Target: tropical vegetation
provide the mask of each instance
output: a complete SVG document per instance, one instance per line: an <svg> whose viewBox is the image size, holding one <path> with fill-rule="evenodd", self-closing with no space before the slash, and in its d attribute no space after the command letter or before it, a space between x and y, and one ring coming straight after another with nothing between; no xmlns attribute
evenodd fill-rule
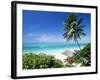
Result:
<svg viewBox="0 0 100 80"><path fill-rule="evenodd" d="M67 64L66 65L74 66L73 65L73 63L79 64L80 63L82 64L79 66L91 66L91 44L89 42L83 49L82 48L80 52L73 55L73 56L66 59Z"/></svg>
<svg viewBox="0 0 100 80"><path fill-rule="evenodd" d="M34 54L31 53L29 54L23 54L23 69L34 69L47 68L58 68L63 67L63 62L61 60L57 59L53 56L44 54L44 53L37 54L33 53Z"/></svg>
<svg viewBox="0 0 100 80"><path fill-rule="evenodd" d="M73 39L77 44L78 45L80 50L81 50L81 49L80 45L78 41L79 41L80 38L81 40L81 36L85 36L86 34L84 32L84 25L82 23L83 19L82 18L78 19L77 18L78 15L74 14L76 13L71 13L64 22L64 35L63 33L64 39L65 37L68 41Z"/></svg>

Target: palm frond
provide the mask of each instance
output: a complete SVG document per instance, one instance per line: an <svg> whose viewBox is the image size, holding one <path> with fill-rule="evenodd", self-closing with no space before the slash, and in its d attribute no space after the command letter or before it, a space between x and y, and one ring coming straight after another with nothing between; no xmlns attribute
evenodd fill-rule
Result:
<svg viewBox="0 0 100 80"><path fill-rule="evenodd" d="M83 29L84 29L85 25L81 24L81 25L76 26L79 27Z"/></svg>
<svg viewBox="0 0 100 80"><path fill-rule="evenodd" d="M77 26L78 26L83 22L83 18L82 18L78 21Z"/></svg>
<svg viewBox="0 0 100 80"><path fill-rule="evenodd" d="M74 41L77 41L77 39L81 39L81 36L85 36L87 34L84 33L84 29L85 25L82 24L83 18L82 18L78 20L77 21L77 16L76 15L72 13L73 14L70 14L66 20L64 22L64 35L63 33L64 39L65 37L68 41L74 39Z"/></svg>
<svg viewBox="0 0 100 80"><path fill-rule="evenodd" d="M84 32L80 33L82 36L86 36L86 33L82 33Z"/></svg>

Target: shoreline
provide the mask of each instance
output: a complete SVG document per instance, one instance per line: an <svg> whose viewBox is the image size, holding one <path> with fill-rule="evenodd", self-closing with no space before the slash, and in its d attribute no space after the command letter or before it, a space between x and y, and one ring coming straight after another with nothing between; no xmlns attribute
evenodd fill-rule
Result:
<svg viewBox="0 0 100 80"><path fill-rule="evenodd" d="M70 48L66 49L57 49L59 50L55 49L57 50L44 51L24 51L23 49L23 54L28 53L38 53L36 54L44 53L48 55L57 54L63 53L64 51L68 50L72 51L76 50L80 50L78 48L68 49Z"/></svg>

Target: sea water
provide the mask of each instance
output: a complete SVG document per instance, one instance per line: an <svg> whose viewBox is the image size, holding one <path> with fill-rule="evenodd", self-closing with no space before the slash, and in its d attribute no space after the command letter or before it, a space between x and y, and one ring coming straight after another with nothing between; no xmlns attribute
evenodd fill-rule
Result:
<svg viewBox="0 0 100 80"><path fill-rule="evenodd" d="M61 53L67 50L79 50L79 48L77 44L73 44L61 43L34 43L30 44L24 44L23 46L23 50L22 50L24 54L27 53L35 53L39 54L40 53L53 54ZM81 49L87 44L80 44Z"/></svg>

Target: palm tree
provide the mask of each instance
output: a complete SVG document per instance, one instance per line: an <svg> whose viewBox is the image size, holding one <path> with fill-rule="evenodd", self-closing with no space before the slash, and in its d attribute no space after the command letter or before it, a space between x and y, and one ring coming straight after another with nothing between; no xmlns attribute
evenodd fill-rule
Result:
<svg viewBox="0 0 100 80"><path fill-rule="evenodd" d="M64 35L63 33L64 39L65 37L68 41L74 39L74 40L77 44L80 50L81 50L80 44L79 43L79 39L81 39L81 36L85 36L87 34L85 34L83 29L84 27L84 25L82 23L83 19L82 18L78 19L77 20L77 15L73 13L72 12L64 22L64 26L65 24L64 29Z"/></svg>

